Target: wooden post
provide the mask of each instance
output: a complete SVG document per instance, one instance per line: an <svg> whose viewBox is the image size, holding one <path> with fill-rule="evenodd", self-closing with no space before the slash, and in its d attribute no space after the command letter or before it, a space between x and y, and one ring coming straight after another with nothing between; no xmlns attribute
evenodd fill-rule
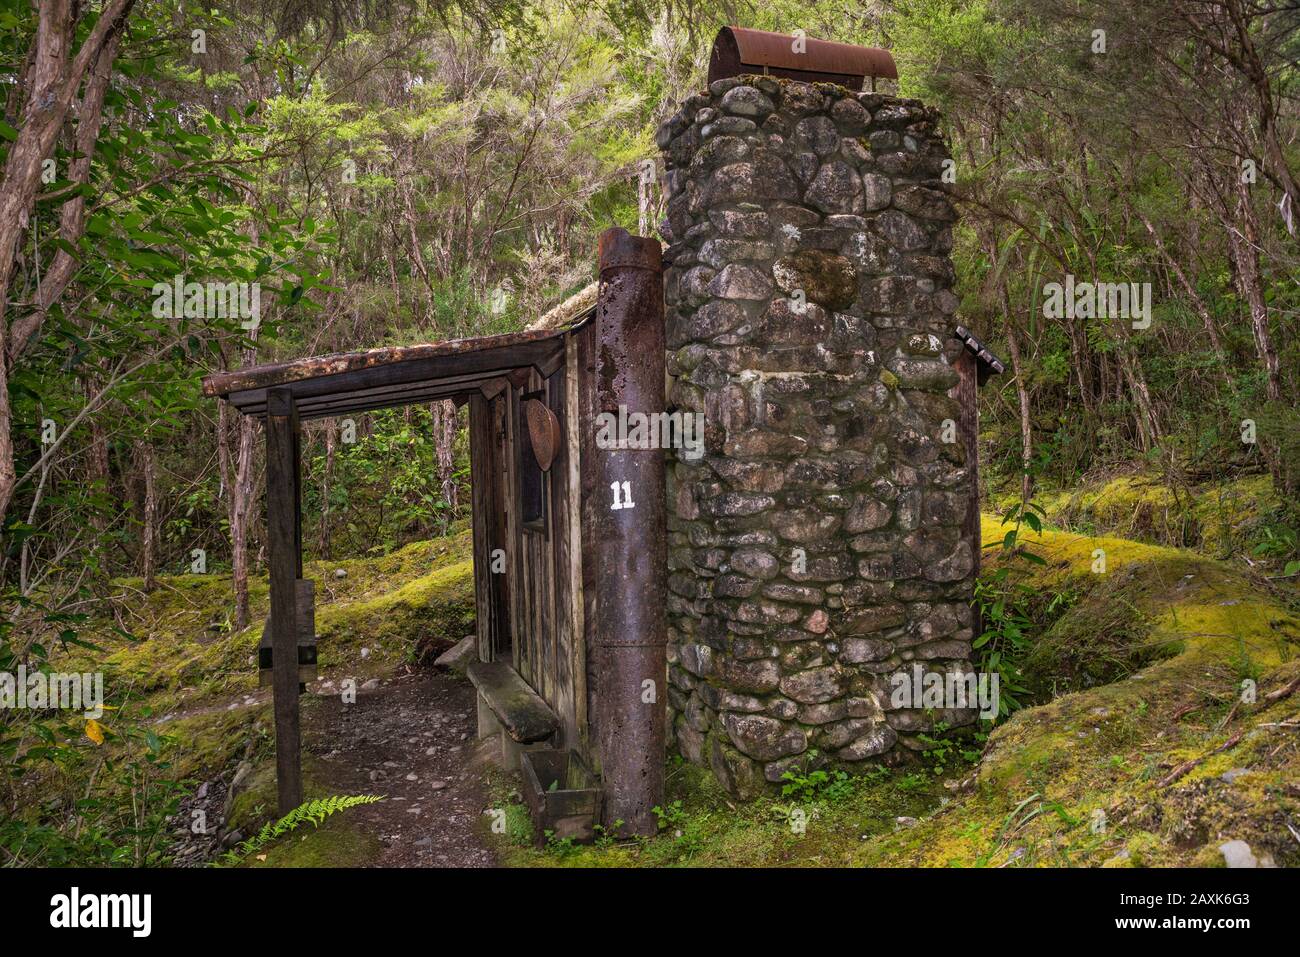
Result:
<svg viewBox="0 0 1300 957"><path fill-rule="evenodd" d="M300 750L298 645L297 641L297 580L301 575L301 536L299 480L299 422L292 391L278 388L269 391L266 425L267 452L266 479L268 549L269 553L272 654L276 760L279 811L282 816L301 804L303 799Z"/></svg>

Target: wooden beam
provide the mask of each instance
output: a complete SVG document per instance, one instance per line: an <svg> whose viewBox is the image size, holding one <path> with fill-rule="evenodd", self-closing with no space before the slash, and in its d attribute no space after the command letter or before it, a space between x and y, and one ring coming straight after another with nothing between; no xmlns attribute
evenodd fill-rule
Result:
<svg viewBox="0 0 1300 957"><path fill-rule="evenodd" d="M311 398L339 396L398 386L392 404L402 404L400 387L432 385L457 379L486 378L515 369L541 368L563 359L564 349L563 339L552 333L549 338L492 349L369 365L343 372L331 372L329 364L321 365L316 359L287 364L278 374L289 379L282 384L261 382L275 372L224 373L204 380L205 394L225 395L235 407L246 414L261 407L270 388L289 388L299 402Z"/></svg>
<svg viewBox="0 0 1300 957"><path fill-rule="evenodd" d="M283 387L291 390L295 398L300 420L319 416L322 408L333 409L346 406L377 408L422 401L428 393L451 394L458 392L472 392L496 376L504 375L506 370L491 370L412 383L410 382L351 391L322 391L312 382ZM233 394L229 397L244 414L260 416L265 414L268 389Z"/></svg>
<svg viewBox="0 0 1300 957"><path fill-rule="evenodd" d="M301 771L297 637L297 580L301 575L301 537L299 471L299 421L292 393L289 389L275 388L268 396L266 488L272 643L276 766L279 813L284 815L303 803L303 791Z"/></svg>
<svg viewBox="0 0 1300 957"><path fill-rule="evenodd" d="M202 382L203 395L211 397L308 381L336 380L374 382L417 381L494 364L507 367L548 362L563 351L562 339L567 329L537 330L411 346L377 348L362 352L313 357L208 375Z"/></svg>

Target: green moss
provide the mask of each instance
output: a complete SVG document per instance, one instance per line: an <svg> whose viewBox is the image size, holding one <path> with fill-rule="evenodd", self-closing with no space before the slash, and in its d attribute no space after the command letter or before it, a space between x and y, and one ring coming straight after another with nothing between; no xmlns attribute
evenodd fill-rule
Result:
<svg viewBox="0 0 1300 957"><path fill-rule="evenodd" d="M85 636L108 651L107 659L74 651L67 659L71 666L83 660L105 670L109 686L131 688L134 696L144 696L156 711L165 712L182 705L187 708L257 688L256 651L268 609L268 590L265 578L250 580L251 627L232 633L228 627L233 614L233 591L229 575L186 575L160 578L157 589L147 596L140 593L138 581L118 580L112 602L131 611L127 620L138 641L124 640L110 621L92 622ZM360 647L369 647L373 663L410 659L417 641L431 635L453 642L473 630L474 610L470 529L462 528L449 537L411 544L390 554L359 560L308 563L303 574L316 582L316 618L321 668L359 661Z"/></svg>
<svg viewBox="0 0 1300 957"><path fill-rule="evenodd" d="M1189 547L1221 559L1248 550L1264 518L1279 507L1280 501L1268 475L1247 476L1224 482L1209 482L1176 488L1165 475L1137 473L1076 485L1064 490L1039 489L1034 498L1045 510L1049 521L1060 529L1088 534L1105 533L1173 547ZM1019 500L1018 482L1015 488L1009 486L993 496L1000 511Z"/></svg>
<svg viewBox="0 0 1300 957"><path fill-rule="evenodd" d="M162 732L174 738L174 749L170 756L182 777L199 778L230 766L247 752L251 742L254 754L267 752L271 745L269 729L271 709L268 704L230 711L224 710L196 715L167 722L161 726Z"/></svg>
<svg viewBox="0 0 1300 957"><path fill-rule="evenodd" d="M444 636L451 642L473 630L475 609L472 560L467 559L436 570L392 589L343 604L330 605L318 611L316 622L321 667L332 667L352 659L363 645L398 660L409 656L416 640L428 634Z"/></svg>
<svg viewBox="0 0 1300 957"><path fill-rule="evenodd" d="M837 793L810 800L764 797L751 802L733 802L706 769L676 762L669 770L660 833L653 838L585 846L552 846L541 851L500 841L502 861L512 866L543 867L654 867L843 866L852 862L865 837L901 829L896 818L916 818L937 808L944 790L940 779L930 774L896 774L882 770L852 780ZM802 813L805 827L801 834L792 825Z"/></svg>
<svg viewBox="0 0 1300 957"><path fill-rule="evenodd" d="M1059 694L1110 683L1178 650L1178 642L1154 640L1151 635L1151 622L1126 593L1142 567L1137 562L1112 575L1076 577L1061 587L1069 593L1083 596L1043 633L1026 656L1022 671L1037 701L1049 700Z"/></svg>
<svg viewBox="0 0 1300 957"><path fill-rule="evenodd" d="M1064 588L1074 576L1090 574L1095 548L1106 550L1108 581L1095 594L1131 606L1148 624L1151 645L1166 655L1123 680L1066 695L1018 713L991 735L973 791L918 827L913 852L884 843L865 849L862 860L933 865L1104 864L1126 849L1144 865L1190 864L1210 835L1232 833L1260 848L1271 848L1280 863L1298 858L1277 822L1279 806L1296 808L1298 802L1285 786L1300 768L1300 758L1266 729L1300 710L1294 699L1239 708L1230 727L1222 724L1238 697L1242 675L1253 674L1262 688L1277 686L1298 668L1300 619L1282 602L1229 566L1184 552L1114 539L1049 532L1024 538L1048 563L1028 576L1034 588ZM1228 789L1212 772L1232 766L1254 770ZM1183 762L1204 759L1196 771L1161 787L1159 783ZM1098 835L1088 826L1093 810L1104 810L1108 826ZM998 522L985 521L985 541L1001 539ZM1238 730L1244 737L1235 747L1226 747Z"/></svg>
<svg viewBox="0 0 1300 957"><path fill-rule="evenodd" d="M374 860L382 850L382 845L378 838L351 825L345 815L327 820L318 828L307 827L288 834L273 845L251 856L243 865L249 867L297 868L349 868L362 866Z"/></svg>
<svg viewBox="0 0 1300 957"><path fill-rule="evenodd" d="M1240 707L1225 724L1246 675L1258 682L1261 696L1300 672L1300 620L1285 602L1233 567L1189 552L1116 538L1048 531L1023 538L1047 563L1023 573L1023 581L1045 594L1073 588L1083 596L1060 623L1042 665L1046 676L1057 665L1080 677L1086 657L1100 647L1120 665L1091 675L1091 680L1119 679L1063 693L1039 706L1023 709L992 733L975 775L954 793L932 774L883 769L863 778L839 801L804 802L808 830L801 836L790 830L790 802L769 798L742 804L731 801L704 770L687 766L670 770L664 830L655 838L610 846L503 849L503 860L517 866L1151 866L1222 865L1217 844L1236 836L1283 865L1300 863L1284 820L1300 814L1300 752L1276 726L1300 714L1300 697ZM1109 629L1109 644L1097 645L1088 635L1088 622L1113 607L1124 607L1120 628ZM985 519L984 541L999 542L1004 531L995 519ZM1202 761L1192 771L1161 786L1175 768L1189 761ZM1093 576L1094 551L1106 552L1106 573ZM1219 777L1225 770L1249 768L1229 785Z"/></svg>

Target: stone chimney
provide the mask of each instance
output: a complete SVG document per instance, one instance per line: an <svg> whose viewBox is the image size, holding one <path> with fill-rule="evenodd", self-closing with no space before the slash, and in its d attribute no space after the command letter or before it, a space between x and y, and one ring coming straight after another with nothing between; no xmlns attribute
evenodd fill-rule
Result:
<svg viewBox="0 0 1300 957"><path fill-rule="evenodd" d="M950 255L955 214L941 181L949 157L937 129L937 113L914 101L827 85L748 76L716 81L661 127L657 139L666 161L666 312L670 408L705 414L705 453L692 459L679 451L669 467L669 741L693 763L707 763L732 794L754 796L794 767L860 768L869 758L894 762L937 720L953 726L973 721L973 709L921 710L892 702L892 676L920 664L926 672L970 673L973 552L961 535L970 482L954 427L962 418L950 393L961 344L952 338L958 304Z"/></svg>

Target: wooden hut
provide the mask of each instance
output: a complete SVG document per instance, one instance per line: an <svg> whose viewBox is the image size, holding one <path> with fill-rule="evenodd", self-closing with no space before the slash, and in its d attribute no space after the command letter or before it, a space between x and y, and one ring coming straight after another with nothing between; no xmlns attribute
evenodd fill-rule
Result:
<svg viewBox="0 0 1300 957"><path fill-rule="evenodd" d="M477 656L467 672L478 689L480 737L499 732L506 762L527 756L526 778L549 790L545 777L564 777L555 790L572 792L630 833L654 833L653 807L662 800L665 658L664 607L664 457L657 449L599 448L592 424L601 411L660 412L664 404L663 293L659 243L613 228L600 237L600 289L593 305L547 328L494 336L301 359L208 376L203 392L266 422L268 538L271 580L270 657L275 701L277 768L282 812L302 802L298 724L299 666L305 656L314 667L314 636L310 635L311 587L302 578L298 441L300 422L446 398L469 406L474 575L477 610ZM580 768L589 769L593 778L582 787Z"/></svg>

